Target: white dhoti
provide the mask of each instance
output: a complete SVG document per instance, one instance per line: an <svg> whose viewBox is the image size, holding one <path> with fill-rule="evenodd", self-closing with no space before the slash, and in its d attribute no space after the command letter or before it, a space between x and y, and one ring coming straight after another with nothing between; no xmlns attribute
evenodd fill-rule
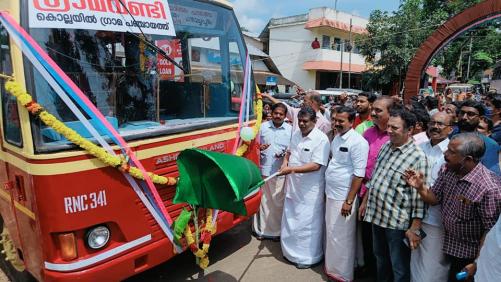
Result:
<svg viewBox="0 0 501 282"><path fill-rule="evenodd" d="M261 190L262 194L260 208L259 212L253 217L253 230L256 234L265 238L275 238L280 236L282 216L285 196L284 189L285 176L278 176L269 180L262 186Z"/></svg>
<svg viewBox="0 0 501 282"><path fill-rule="evenodd" d="M354 266L356 253L357 231L357 215L356 200L352 205L352 211L350 215L346 217L342 216L341 211L344 201L336 200L327 198L325 215L326 231L325 267L326 274L332 278L341 281L352 281L354 278Z"/></svg>
<svg viewBox="0 0 501 282"><path fill-rule="evenodd" d="M320 262L323 258L324 195L324 186L320 177L317 182L304 183L301 187L300 174L292 174L288 176L286 183L286 195L284 205L284 210L282 219L281 240L282 251L285 258L292 262L297 264L312 265Z"/></svg>
<svg viewBox="0 0 501 282"><path fill-rule="evenodd" d="M424 223L423 222L422 229L427 235L421 242L420 246L415 250L412 251L411 256L411 281L415 282L442 281L447 281L450 265L442 250L444 237L444 232L443 228Z"/></svg>

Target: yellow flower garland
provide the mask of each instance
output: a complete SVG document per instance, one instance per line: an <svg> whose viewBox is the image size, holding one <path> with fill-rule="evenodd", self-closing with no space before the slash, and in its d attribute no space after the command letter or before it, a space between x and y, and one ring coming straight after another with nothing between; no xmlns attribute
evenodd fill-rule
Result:
<svg viewBox="0 0 501 282"><path fill-rule="evenodd" d="M9 92L32 114L40 118L44 124L50 127L70 141L86 151L104 163L109 166L116 167L125 172L138 179L144 180L142 172L135 167L130 167L124 157L115 156L107 152L107 151L84 138L74 130L68 127L54 116L46 111L44 108L34 101L32 97L26 92L24 90L21 85L15 82L12 78L5 83L5 89ZM154 184L169 185L175 185L177 182L176 178L160 176L149 172L147 172Z"/></svg>
<svg viewBox="0 0 501 282"><path fill-rule="evenodd" d="M9 79L5 85L6 90L12 94L30 113L40 118L46 125L50 127L70 141L94 156L108 166L116 167L125 172L138 179L144 180L142 172L135 167L130 167L124 155L116 156L108 153L107 151L84 138L74 130L68 127L54 116L46 111L44 108L33 100L32 96L25 92L21 85L14 81L12 77L6 77ZM212 209L207 209L206 218L206 223L202 233L205 233L205 238L201 249L196 246L194 237L189 226L186 227L184 234L187 241L188 245L196 257L200 259L199 265L202 269L206 269L209 264L208 252L210 247L210 241L212 237L216 232L216 226L212 224ZM257 93L257 100L255 104L255 108L257 113L257 120L253 127L254 134L254 138L256 137L262 122L263 103L261 94ZM177 179L170 177L165 177L149 172L147 172L154 184L173 185L177 184ZM236 151L236 156L241 156L246 153L248 149L248 145L244 143Z"/></svg>
<svg viewBox="0 0 501 282"><path fill-rule="evenodd" d="M206 209L206 221L204 229L202 229L201 234L204 234L205 237L202 246L202 250L197 245L194 236L189 225L186 226L184 233L187 243L187 244L195 256L200 259L199 264L200 268L205 269L208 267L209 263L208 253L212 237L216 232L216 226L212 224L212 209Z"/></svg>

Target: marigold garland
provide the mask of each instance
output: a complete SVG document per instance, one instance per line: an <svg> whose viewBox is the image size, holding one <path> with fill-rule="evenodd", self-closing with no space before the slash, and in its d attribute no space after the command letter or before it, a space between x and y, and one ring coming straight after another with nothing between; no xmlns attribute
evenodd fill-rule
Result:
<svg viewBox="0 0 501 282"><path fill-rule="evenodd" d="M5 85L5 89L17 98L18 102L22 105L33 115L41 119L46 125L50 127L70 141L94 156L108 166L116 167L121 171L129 174L135 178L144 180L141 170L130 166L126 157L122 155L116 156L108 153L107 151L84 138L74 130L68 127L54 116L46 111L41 105L35 102L31 96L19 84L9 77ZM212 237L216 232L216 227L212 222L212 209L207 209L205 226L201 231L200 237L202 240L202 249L197 246L196 241L189 225L185 229L184 234L190 249L199 260L199 265L202 269L206 269L209 264L208 253ZM255 108L257 113L257 120L253 127L254 135L256 137L262 122L262 115L263 105L261 93L257 93L257 100L255 104ZM153 183L165 185L175 185L177 182L176 178L159 176L151 172L147 172ZM237 150L235 154L240 157L248 151L248 143L243 143Z"/></svg>
<svg viewBox="0 0 501 282"><path fill-rule="evenodd" d="M39 118L45 124L50 127L70 141L86 151L108 166L116 167L122 171L128 173L132 176L138 179L144 180L142 172L138 168L129 166L127 159L122 156L115 156L107 152L107 151L84 138L74 130L68 127L54 116L46 111L42 106L34 101L31 95L30 95L23 89L21 85L15 82L12 78L5 83L5 89L18 99L18 102L22 105L33 115ZM164 185L175 185L177 182L176 178L160 176L149 172L148 173L153 183Z"/></svg>
<svg viewBox="0 0 501 282"><path fill-rule="evenodd" d="M196 245L196 241L189 225L186 226L184 233L187 243L190 249L195 256L200 259L199 261L199 265L202 269L206 269L209 264L208 252L210 247L210 243L212 239L212 235L215 234L217 229L215 225L212 224L212 209L206 209L206 220L205 225L201 232L200 238L202 239L202 248L201 250L197 244Z"/></svg>

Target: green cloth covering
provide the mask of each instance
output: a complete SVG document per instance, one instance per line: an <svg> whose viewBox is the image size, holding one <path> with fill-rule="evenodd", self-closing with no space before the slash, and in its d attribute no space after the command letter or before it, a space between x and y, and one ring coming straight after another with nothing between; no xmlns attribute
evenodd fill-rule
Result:
<svg viewBox="0 0 501 282"><path fill-rule="evenodd" d="M173 226L174 234L174 240L180 247L181 245L179 241L182 237L185 229L191 218L192 213L183 208L183 210L174 223L174 228Z"/></svg>
<svg viewBox="0 0 501 282"><path fill-rule="evenodd" d="M178 157L177 162L180 177L173 203L188 203L199 207L220 209L221 210L243 215L248 215L243 199L251 192L263 184L259 168L252 162L245 158L222 153L202 150L193 148L182 151Z"/></svg>
<svg viewBox="0 0 501 282"><path fill-rule="evenodd" d="M365 120L365 121L359 124L355 129L355 131L362 135L366 130L374 125L373 121L371 120Z"/></svg>

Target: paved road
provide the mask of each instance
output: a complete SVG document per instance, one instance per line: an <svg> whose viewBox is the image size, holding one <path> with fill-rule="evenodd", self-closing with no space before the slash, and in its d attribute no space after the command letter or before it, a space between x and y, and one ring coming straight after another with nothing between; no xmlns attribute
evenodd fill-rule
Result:
<svg viewBox="0 0 501 282"><path fill-rule="evenodd" d="M250 220L227 232L216 237L212 241L209 254L210 264L206 271L201 271L195 263L191 252L186 252L176 257L170 261L148 271L128 279L127 282L162 281L206 281L210 282L261 281L271 281L275 282L284 281L290 282L301 281L328 281L322 270L322 265L311 269L299 270L289 264L283 259L279 242L259 241L250 235Z"/></svg>
<svg viewBox="0 0 501 282"><path fill-rule="evenodd" d="M217 282L243 282L247 281L254 282L279 282L283 281L292 282L304 282L329 281L323 273L321 265L311 269L299 270L289 264L283 259L279 242L259 241L250 235L250 221L247 221L228 231L216 237L212 241L209 256L211 261L209 266L204 272L196 265L194 256L188 251L161 265L126 280L128 282L198 281ZM0 282L9 281L0 270ZM369 280L355 280L359 282L373 282Z"/></svg>

